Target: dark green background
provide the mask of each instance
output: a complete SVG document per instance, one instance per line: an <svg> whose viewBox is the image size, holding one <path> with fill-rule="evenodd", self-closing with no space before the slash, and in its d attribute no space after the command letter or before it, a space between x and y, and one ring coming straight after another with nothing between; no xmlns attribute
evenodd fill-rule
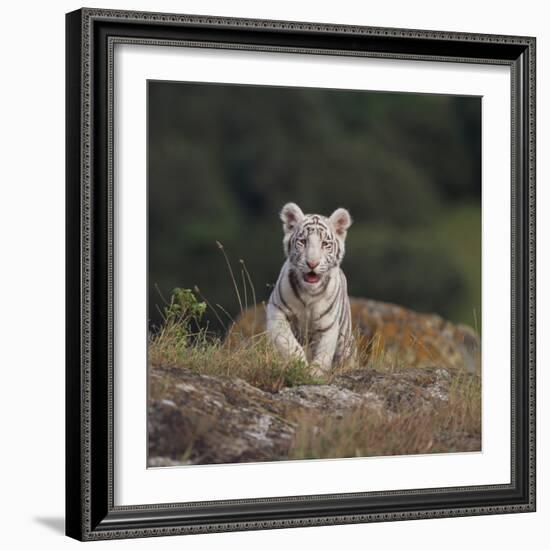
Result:
<svg viewBox="0 0 550 550"><path fill-rule="evenodd" d="M155 285L167 296L172 288L198 286L212 304L219 303L235 316L239 308L228 271L215 241L222 241L240 279L239 258L246 260L259 300L266 300L283 262L282 229L278 214L284 202L295 201L304 211L329 215L336 207L348 207L355 222L348 232L347 253L342 266L348 277L350 295L394 302L425 312L436 312L452 320L475 326L481 314L481 98L420 94L163 82L148 82L149 223L149 308L152 325L158 325L157 305L163 304Z"/></svg>

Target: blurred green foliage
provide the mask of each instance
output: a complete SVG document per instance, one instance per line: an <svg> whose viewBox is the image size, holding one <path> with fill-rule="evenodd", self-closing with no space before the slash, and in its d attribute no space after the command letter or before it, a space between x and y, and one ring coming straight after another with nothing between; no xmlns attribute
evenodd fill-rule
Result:
<svg viewBox="0 0 550 550"><path fill-rule="evenodd" d="M149 311L152 325L159 324L163 303L156 286L167 296L173 287L199 288L211 304L219 303L234 316L240 311L232 282L216 241L220 241L233 262L237 280L241 277L239 259L244 259L253 279L259 301L267 299L284 260L279 212L285 201L296 201L304 211L328 215L340 205L349 209L355 222L348 232L347 254L343 266L349 280L350 294L398 303L422 311L436 312L455 321L475 325L474 310L480 319L481 277L481 98L422 94L165 82L151 81L148 88L149 220ZM220 326L208 311L205 317L214 329Z"/></svg>

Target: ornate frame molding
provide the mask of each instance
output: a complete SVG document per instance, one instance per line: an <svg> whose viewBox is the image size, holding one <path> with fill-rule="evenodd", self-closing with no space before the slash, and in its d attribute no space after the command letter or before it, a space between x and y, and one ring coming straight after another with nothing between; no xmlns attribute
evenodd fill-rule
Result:
<svg viewBox="0 0 550 550"><path fill-rule="evenodd" d="M67 14L67 425L67 535L83 540L89 540L384 521L535 511L535 39L530 37L475 34L187 15L84 9ZM115 507L113 497L113 352L113 149L112 145L114 45L118 43L242 49L279 52L510 65L512 74L512 402L512 475L510 485L468 487L258 499L217 502L160 504ZM298 504L309 504L309 511L298 510ZM365 38L357 47L354 37Z"/></svg>

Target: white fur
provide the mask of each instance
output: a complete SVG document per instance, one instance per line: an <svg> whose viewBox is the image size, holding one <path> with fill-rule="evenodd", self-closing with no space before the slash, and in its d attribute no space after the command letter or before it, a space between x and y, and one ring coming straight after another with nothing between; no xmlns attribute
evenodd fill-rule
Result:
<svg viewBox="0 0 550 550"><path fill-rule="evenodd" d="M287 258L282 268L267 307L267 332L278 351L284 356L297 358L310 364L316 374L323 374L329 371L335 363L350 359L355 352L351 330L351 317L346 278L340 267L347 231L351 224L351 218L347 210L339 208L328 218L314 214L305 215L295 203L288 203L283 208L280 216L283 223L283 244ZM318 280L308 282L308 274Z"/></svg>

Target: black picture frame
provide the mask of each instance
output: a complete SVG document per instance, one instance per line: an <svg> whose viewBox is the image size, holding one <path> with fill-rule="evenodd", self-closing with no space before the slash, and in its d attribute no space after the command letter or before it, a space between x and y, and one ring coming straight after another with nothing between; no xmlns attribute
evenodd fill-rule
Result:
<svg viewBox="0 0 550 550"><path fill-rule="evenodd" d="M67 210L66 273L66 534L80 540L92 540L257 529L263 529L535 511L535 38L291 22L91 9L82 9L66 15L66 206ZM321 495L196 503L148 504L120 507L114 506L113 491L113 318L113 156L111 135L113 130L113 44L125 42L180 45L305 53L321 55L388 57L393 59L443 61L508 65L511 69L512 133L511 199L512 334L510 419L512 439L511 484L500 485Z"/></svg>

